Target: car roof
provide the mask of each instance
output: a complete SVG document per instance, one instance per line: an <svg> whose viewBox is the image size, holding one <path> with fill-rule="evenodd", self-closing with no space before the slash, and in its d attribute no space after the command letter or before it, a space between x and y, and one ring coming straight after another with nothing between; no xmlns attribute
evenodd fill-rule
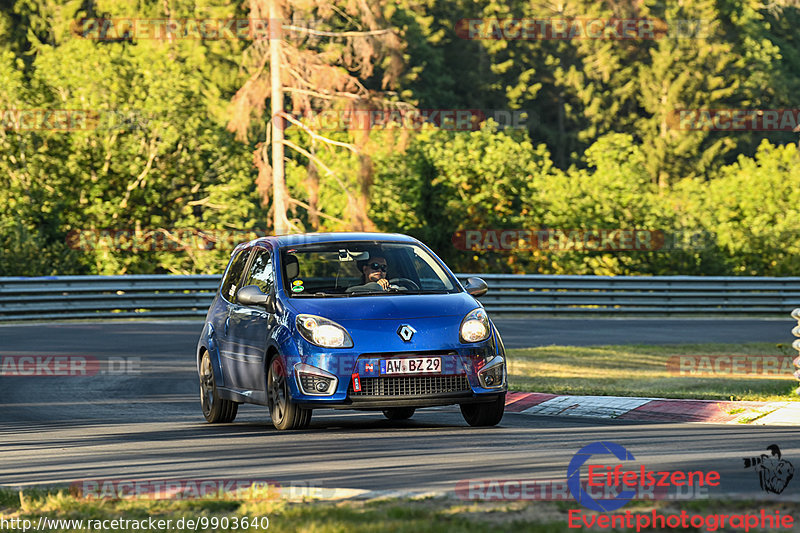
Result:
<svg viewBox="0 0 800 533"><path fill-rule="evenodd" d="M309 233L262 237L249 242L239 244L236 248L237 250L245 246L264 245L272 244L280 248L288 246L298 246L306 244L337 242L372 241L381 241L415 243L419 241L407 235L392 233L366 232L332 232L330 233Z"/></svg>

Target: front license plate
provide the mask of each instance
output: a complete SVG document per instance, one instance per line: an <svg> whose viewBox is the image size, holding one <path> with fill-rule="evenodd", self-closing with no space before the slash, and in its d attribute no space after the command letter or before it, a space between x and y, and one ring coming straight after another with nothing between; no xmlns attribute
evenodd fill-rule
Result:
<svg viewBox="0 0 800 533"><path fill-rule="evenodd" d="M441 373L442 364L440 357L422 357L420 358L410 358L381 360L381 374L389 375L392 374L414 374L437 373Z"/></svg>

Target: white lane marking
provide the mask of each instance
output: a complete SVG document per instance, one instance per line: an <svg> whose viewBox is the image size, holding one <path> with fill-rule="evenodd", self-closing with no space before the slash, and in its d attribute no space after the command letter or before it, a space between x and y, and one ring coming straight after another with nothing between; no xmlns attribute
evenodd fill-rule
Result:
<svg viewBox="0 0 800 533"><path fill-rule="evenodd" d="M612 419L650 402L654 398L636 398L592 396L559 396L521 411L525 414L560 416L580 416Z"/></svg>

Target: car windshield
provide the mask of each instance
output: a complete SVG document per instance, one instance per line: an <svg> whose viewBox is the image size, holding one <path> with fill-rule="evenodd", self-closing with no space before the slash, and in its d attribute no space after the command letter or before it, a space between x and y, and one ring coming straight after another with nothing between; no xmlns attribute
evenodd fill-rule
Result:
<svg viewBox="0 0 800 533"><path fill-rule="evenodd" d="M339 242L287 247L281 250L281 265L283 273L284 288L291 297L350 297L410 294L435 294L459 292L458 282L447 272L433 256L420 246L414 244L374 241Z"/></svg>

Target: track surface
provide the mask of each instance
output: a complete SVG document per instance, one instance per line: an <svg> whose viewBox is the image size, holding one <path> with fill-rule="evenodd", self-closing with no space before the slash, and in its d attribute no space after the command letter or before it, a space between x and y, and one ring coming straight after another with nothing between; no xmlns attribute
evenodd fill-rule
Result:
<svg viewBox="0 0 800 533"><path fill-rule="evenodd" d="M0 377L0 485L69 483L84 479L270 479L289 485L376 490L455 490L458 481L469 479L539 479L564 480L571 456L588 443L604 440L622 444L649 470L718 470L722 476L722 486L708 490L711 496L763 496L755 471L743 469L742 457L759 456L769 444L779 444L785 457L800 468L800 435L795 428L634 423L507 414L498 428L477 429L466 426L457 408L419 411L410 422L388 422L380 414L339 411L316 411L309 431L279 433L268 424L265 408L244 405L234 425L206 425L200 413L192 354L202 323L78 323L54 325L0 326L0 355L89 355L105 361L110 357L139 357L138 374L99 374L89 377ZM509 347L549 344L595 344L628 342L790 341L791 321L697 321L509 319L496 321ZM781 497L800 500L800 479L793 480Z"/></svg>

